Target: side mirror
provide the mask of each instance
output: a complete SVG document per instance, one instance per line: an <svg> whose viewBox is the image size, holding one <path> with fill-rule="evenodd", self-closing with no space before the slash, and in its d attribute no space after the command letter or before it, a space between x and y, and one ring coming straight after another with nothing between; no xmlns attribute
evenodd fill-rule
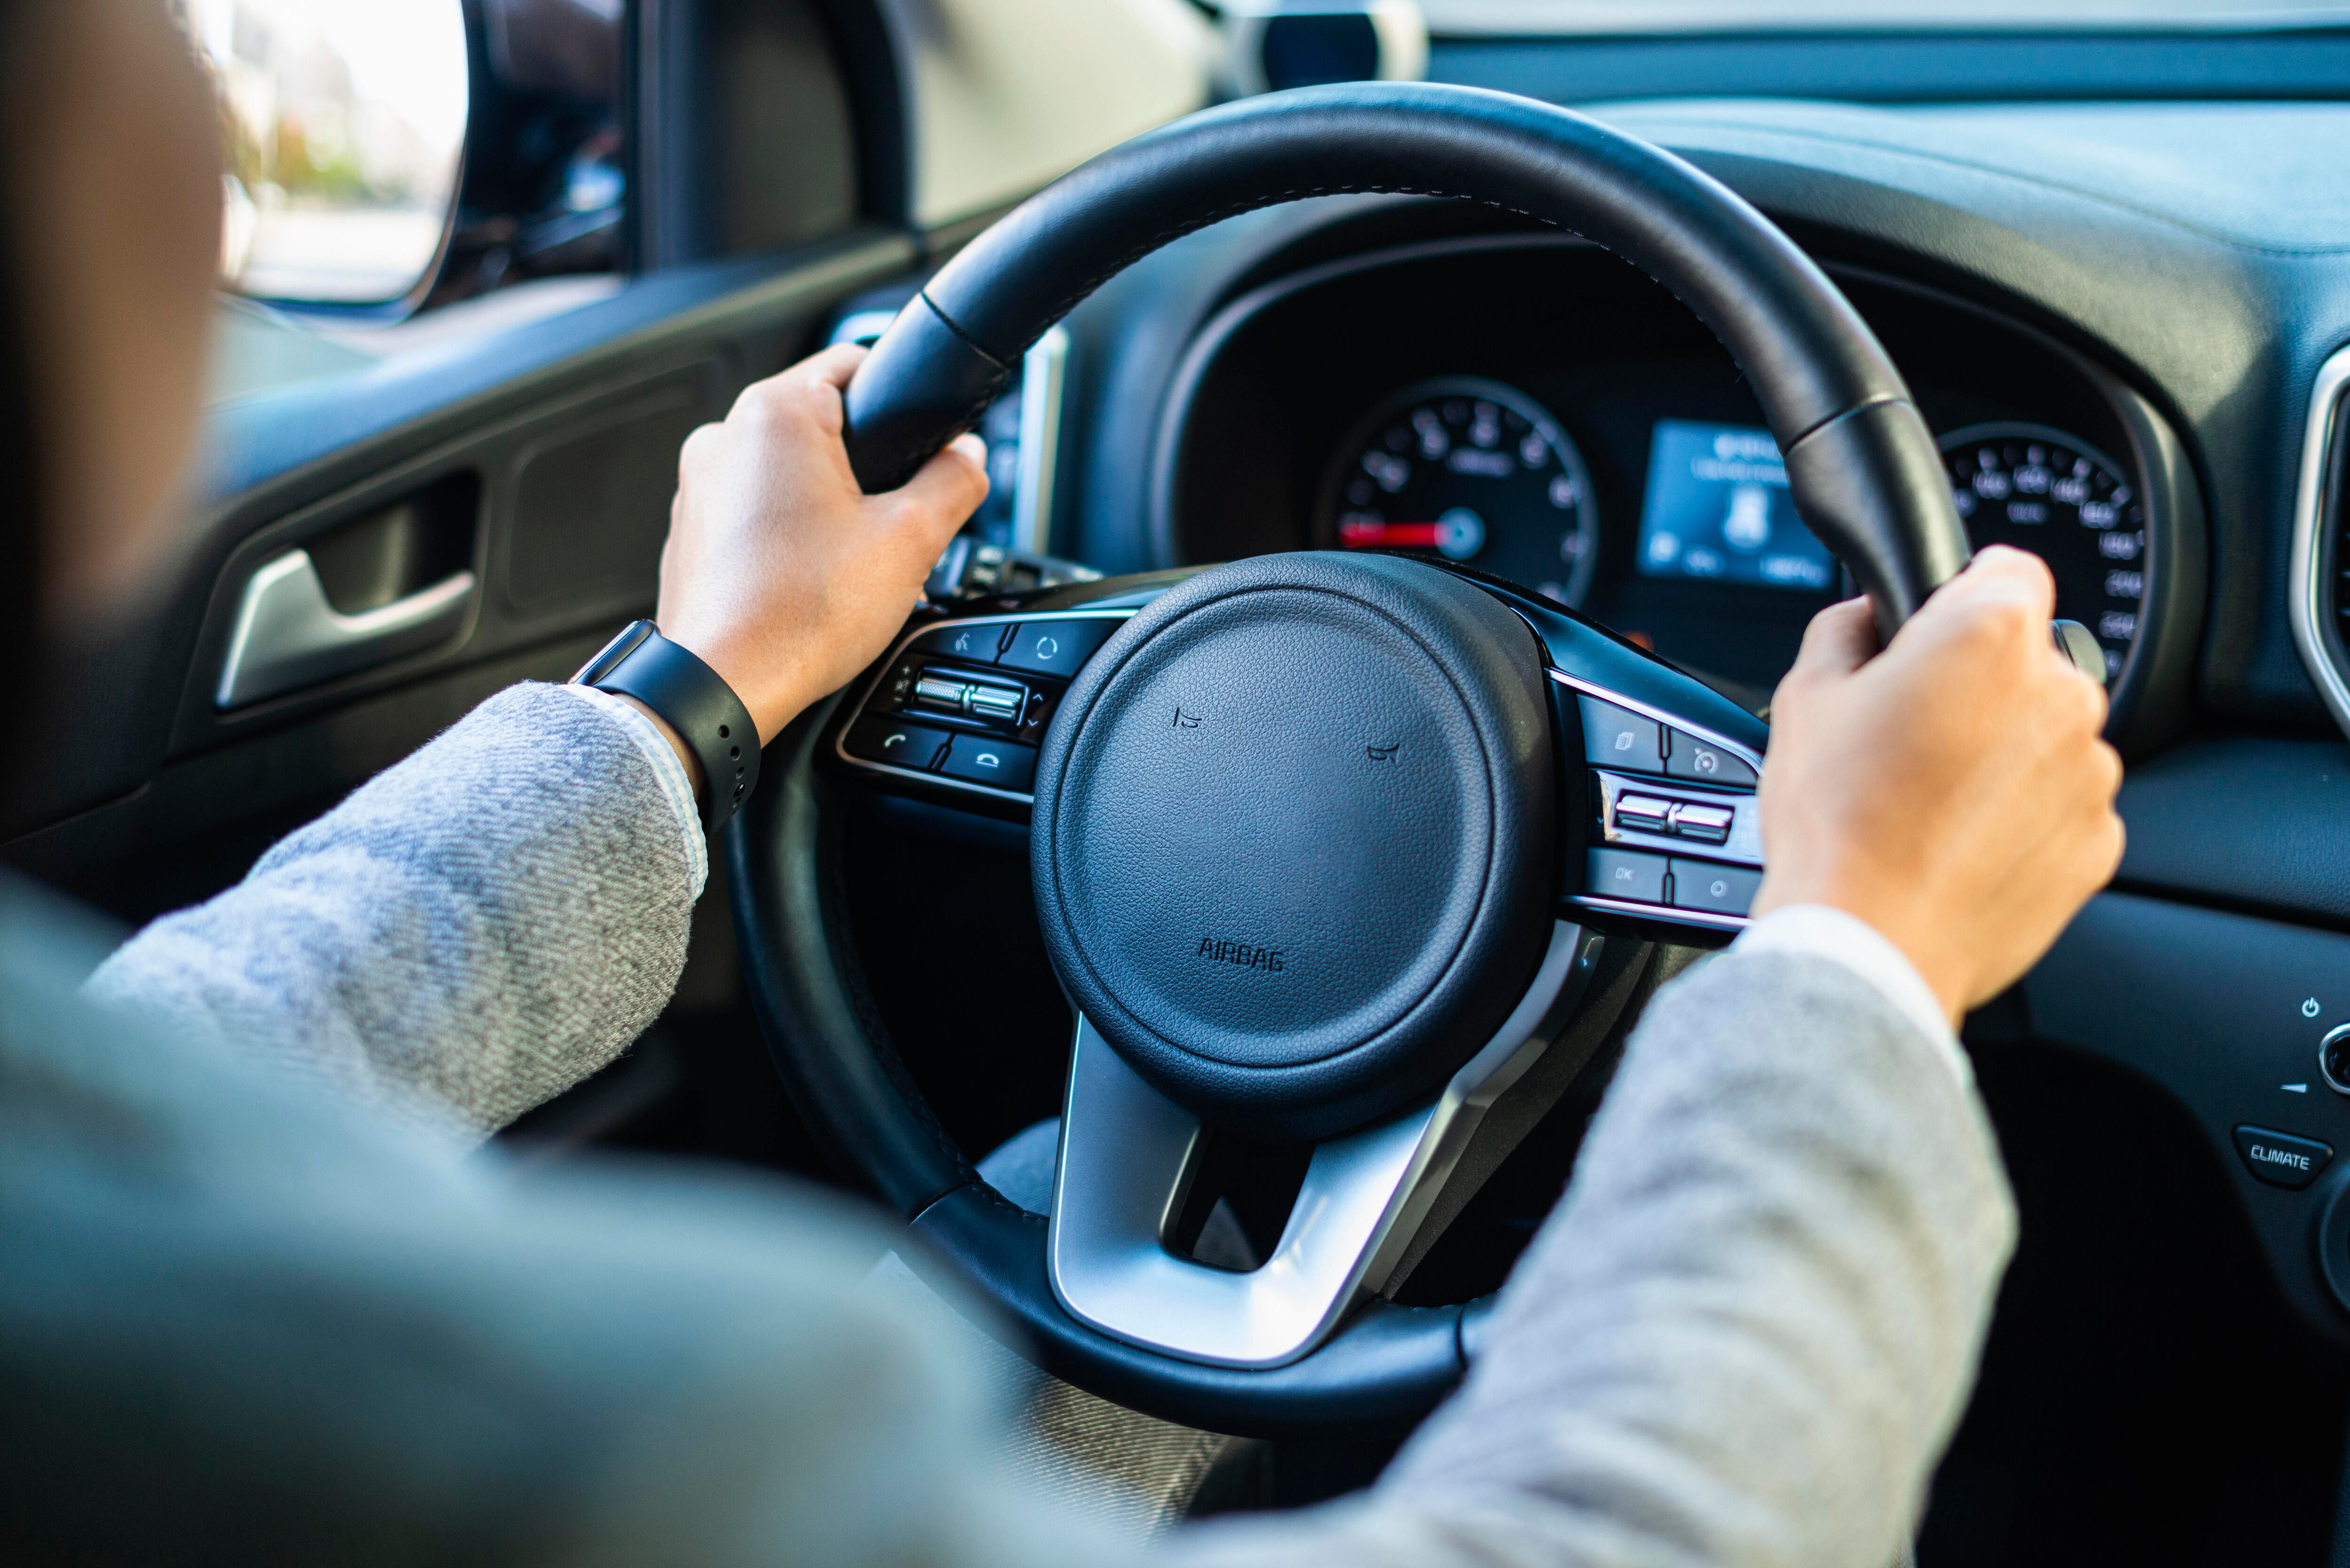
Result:
<svg viewBox="0 0 2350 1568"><path fill-rule="evenodd" d="M427 287L447 238L462 167L470 106L469 55L462 0L187 0L188 23L213 69L218 90L227 169L222 265L224 286L250 296L309 304L357 306L397 305Z"/></svg>

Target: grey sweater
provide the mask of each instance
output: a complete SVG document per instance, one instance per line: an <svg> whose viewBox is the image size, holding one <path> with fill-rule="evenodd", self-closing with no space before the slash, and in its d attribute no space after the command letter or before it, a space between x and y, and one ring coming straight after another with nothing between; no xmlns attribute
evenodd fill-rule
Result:
<svg viewBox="0 0 2350 1568"><path fill-rule="evenodd" d="M0 1488L35 1561L76 1548L87 1558L830 1564L1107 1563L1132 1553L1028 1496L1002 1470L1003 1402L928 1313L869 1284L870 1226L812 1194L712 1175L588 1170L525 1179L474 1144L484 1132L608 1061L656 1013L680 971L697 868L656 761L621 722L563 691L527 686L506 692L267 856L238 888L141 932L88 981L62 912L21 886L0 893ZM1900 1554L1965 1392L2015 1222L1989 1131L1965 1078L1882 992L1832 959L1732 951L1661 992L1635 1036L1564 1201L1514 1272L1472 1376L1369 1493L1326 1508L1180 1532L1153 1549L1197 1563L1730 1564L1880 1567Z"/></svg>

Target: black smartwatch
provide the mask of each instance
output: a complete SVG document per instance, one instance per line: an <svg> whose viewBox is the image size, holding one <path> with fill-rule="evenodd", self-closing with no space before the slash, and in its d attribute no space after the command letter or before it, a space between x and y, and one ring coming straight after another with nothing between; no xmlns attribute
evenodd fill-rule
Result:
<svg viewBox="0 0 2350 1568"><path fill-rule="evenodd" d="M636 699L671 725L701 763L704 784L702 816L706 831L714 833L748 796L758 778L760 749L755 723L733 689L695 654L662 636L650 619L639 619L629 625L573 676L572 683Z"/></svg>

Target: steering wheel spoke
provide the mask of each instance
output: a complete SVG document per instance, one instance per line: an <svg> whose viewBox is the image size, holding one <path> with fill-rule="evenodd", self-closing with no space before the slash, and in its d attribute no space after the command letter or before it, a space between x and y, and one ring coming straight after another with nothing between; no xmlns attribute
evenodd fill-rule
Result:
<svg viewBox="0 0 2350 1568"><path fill-rule="evenodd" d="M1073 1052L1052 1206L1047 1267L1055 1295L1074 1316L1115 1338L1189 1360L1234 1367L1278 1367L1306 1355L1327 1336L1357 1302L1389 1287L1493 1106L1522 1084L1556 1043L1591 977L1603 940L1573 924L1557 922L1534 983L1490 1042L1457 1071L1434 1100L1315 1145L1277 1241L1259 1265L1243 1272L1180 1255L1171 1235L1211 1134L1198 1116L1155 1090L1080 1016Z"/></svg>
<svg viewBox="0 0 2350 1568"><path fill-rule="evenodd" d="M1763 870L1758 795L1769 729L1759 717L1678 668L1530 594L1482 578L1482 585L1525 618L1544 644L1564 772L1561 787L1562 900L1570 915L1683 942L1718 943L1743 929Z"/></svg>

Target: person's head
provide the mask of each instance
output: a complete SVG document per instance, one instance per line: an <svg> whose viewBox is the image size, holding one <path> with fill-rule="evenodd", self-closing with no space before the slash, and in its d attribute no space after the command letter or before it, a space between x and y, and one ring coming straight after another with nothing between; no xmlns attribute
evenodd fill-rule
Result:
<svg viewBox="0 0 2350 1568"><path fill-rule="evenodd" d="M129 601L168 548L182 481L193 445L218 255L221 185L218 126L208 80L165 0L0 0L0 99L8 121L0 179L0 481L9 490L0 513L0 652L19 673L32 655L36 628L68 639Z"/></svg>

